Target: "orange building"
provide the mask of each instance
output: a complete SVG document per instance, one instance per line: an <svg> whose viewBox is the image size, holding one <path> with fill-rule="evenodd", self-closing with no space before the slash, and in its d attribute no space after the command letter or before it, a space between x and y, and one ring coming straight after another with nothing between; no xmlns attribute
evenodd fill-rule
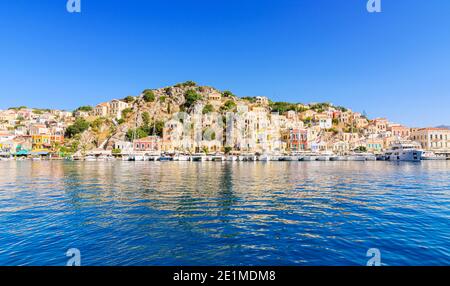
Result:
<svg viewBox="0 0 450 286"><path fill-rule="evenodd" d="M32 147L33 151L52 151L53 146L56 144L63 144L64 142L64 136L60 135L54 135L43 134L39 135L32 135Z"/></svg>

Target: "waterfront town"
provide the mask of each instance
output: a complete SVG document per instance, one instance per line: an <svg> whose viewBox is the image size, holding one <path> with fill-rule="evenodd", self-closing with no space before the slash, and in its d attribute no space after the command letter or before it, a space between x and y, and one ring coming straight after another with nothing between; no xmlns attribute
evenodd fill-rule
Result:
<svg viewBox="0 0 450 286"><path fill-rule="evenodd" d="M392 122L386 118L368 118L365 114L330 103L312 103L308 104L275 102L264 96L248 97L238 97L229 91L220 91L211 87L200 86L190 81L170 87L143 91L139 96L130 96L101 103L94 106L82 106L73 111L15 107L0 111L0 156L2 160L25 159L64 159L94 160L120 158L130 160L144 160L145 156L154 156L154 160L165 158L182 158L177 156L232 156L236 159L252 156L271 156L280 159L284 155L299 155L348 156L360 153L376 155L382 155L396 143L407 141L416 144L417 148L441 158L449 157L450 149L450 130L447 126L419 128Z"/></svg>

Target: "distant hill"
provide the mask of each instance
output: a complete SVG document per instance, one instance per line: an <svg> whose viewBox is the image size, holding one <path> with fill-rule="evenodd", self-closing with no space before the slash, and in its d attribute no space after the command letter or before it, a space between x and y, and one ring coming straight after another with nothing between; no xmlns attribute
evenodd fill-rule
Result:
<svg viewBox="0 0 450 286"><path fill-rule="evenodd" d="M441 126L437 126L437 128L441 128L450 129L450 125L439 125Z"/></svg>

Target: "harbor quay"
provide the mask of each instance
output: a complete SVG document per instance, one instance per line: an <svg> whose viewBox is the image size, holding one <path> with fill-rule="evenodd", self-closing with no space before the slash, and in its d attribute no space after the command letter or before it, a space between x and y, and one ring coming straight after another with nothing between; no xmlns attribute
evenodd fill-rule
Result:
<svg viewBox="0 0 450 286"><path fill-rule="evenodd" d="M364 113L354 111L349 108L328 103L297 103L275 102L264 96L240 97L229 91L221 91L212 87L199 86L194 82L188 81L177 85L156 89L145 89L141 94L100 103L95 106L81 106L72 111L30 108L23 106L0 111L0 160L27 160L65 159L91 161L95 160L166 161L357 161L377 160L398 161L443 160L450 157L450 130L448 126L432 127L410 127L379 117L371 119Z"/></svg>

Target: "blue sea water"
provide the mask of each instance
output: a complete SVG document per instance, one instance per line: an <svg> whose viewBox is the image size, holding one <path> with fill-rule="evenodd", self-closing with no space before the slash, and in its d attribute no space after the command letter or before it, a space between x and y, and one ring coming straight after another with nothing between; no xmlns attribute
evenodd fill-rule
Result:
<svg viewBox="0 0 450 286"><path fill-rule="evenodd" d="M25 161L21 162L0 162L0 265L67 265L66 251L72 247L81 250L81 265L366 265L368 248L380 249L382 265L450 265L450 161L412 163L366 162L269 162L265 163L213 162L194 163L186 162L73 162Z"/></svg>

